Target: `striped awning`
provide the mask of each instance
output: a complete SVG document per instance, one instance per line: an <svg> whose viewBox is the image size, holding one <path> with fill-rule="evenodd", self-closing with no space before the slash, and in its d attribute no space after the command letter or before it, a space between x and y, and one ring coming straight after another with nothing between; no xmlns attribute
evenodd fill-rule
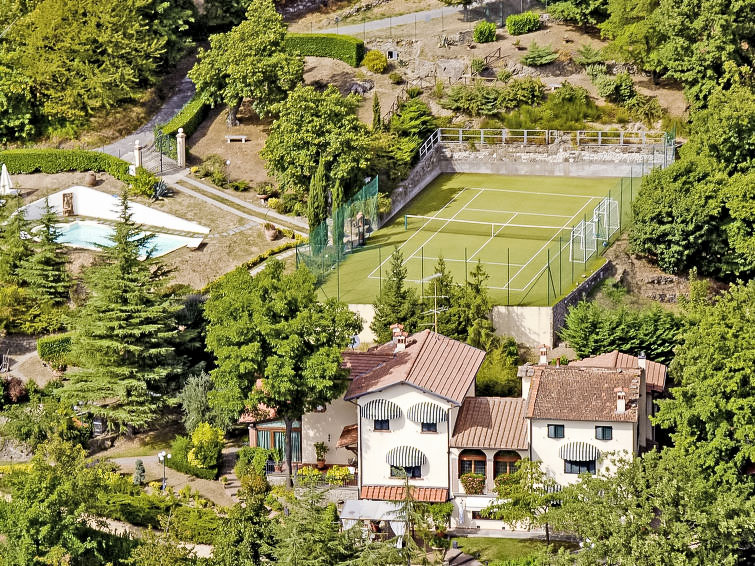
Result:
<svg viewBox="0 0 755 566"><path fill-rule="evenodd" d="M430 402L422 402L414 405L407 410L407 418L412 421L418 423L434 423L445 422L447 419L447 414L444 408L437 404Z"/></svg>
<svg viewBox="0 0 755 566"><path fill-rule="evenodd" d="M426 457L420 450L412 446L399 446L390 450L387 454L386 461L389 465L401 467L420 466L426 462Z"/></svg>
<svg viewBox="0 0 755 566"><path fill-rule="evenodd" d="M600 455L600 451L595 447L590 444L583 442L573 442L563 445L560 449L559 455L562 460L576 461L588 461L597 460Z"/></svg>
<svg viewBox="0 0 755 566"><path fill-rule="evenodd" d="M396 419L401 416L401 410L399 406L389 400L383 399L376 399L362 406L360 413L362 418L368 419L385 420Z"/></svg>

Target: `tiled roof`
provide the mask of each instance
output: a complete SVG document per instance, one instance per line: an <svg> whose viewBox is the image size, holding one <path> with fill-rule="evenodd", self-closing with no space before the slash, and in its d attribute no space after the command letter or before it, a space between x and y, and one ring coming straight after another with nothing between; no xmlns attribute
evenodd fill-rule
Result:
<svg viewBox="0 0 755 566"><path fill-rule="evenodd" d="M365 374L373 370L382 364L394 358L391 352L382 352L371 350L366 352L350 351L346 351L342 352L342 367L350 370L350 378L353 379Z"/></svg>
<svg viewBox="0 0 755 566"><path fill-rule="evenodd" d="M464 401L458 415L450 443L451 447L468 448L495 448L517 450L523 450L528 448L527 435L527 422L525 418L527 406L527 400L519 398L480 397L468 397Z"/></svg>
<svg viewBox="0 0 755 566"><path fill-rule="evenodd" d="M361 487L360 494L360 499L367 499L393 501L401 501L404 497L404 486L373 486L367 485ZM410 486L411 492L415 500L426 502L444 502L448 500L448 490L444 488L431 488Z"/></svg>
<svg viewBox="0 0 755 566"><path fill-rule="evenodd" d="M485 356L485 352L459 341L448 338L427 329L411 336L407 340L406 349L392 354L392 358L370 372L353 379L345 396L346 400L354 399L368 393L378 391L395 384L406 383L455 403L461 404ZM379 353L393 352L393 343L387 343L373 351Z"/></svg>
<svg viewBox="0 0 755 566"><path fill-rule="evenodd" d="M634 422L638 420L638 404L641 373L639 369L627 369L587 368L570 366L563 367L541 366L525 366L521 368L532 378L528 400L527 417L539 419L545 418L576 421L603 421ZM617 388L624 390L626 394L626 410L622 413L617 412Z"/></svg>
<svg viewBox="0 0 755 566"><path fill-rule="evenodd" d="M356 446L358 443L358 427L356 423L352 425L348 425L344 427L341 434L336 446L339 448L343 447Z"/></svg>
<svg viewBox="0 0 755 566"><path fill-rule="evenodd" d="M569 362L569 366L636 369L640 367L638 357L623 353L616 350L611 351L611 352L575 361ZM648 391L664 391L667 374L667 366L657 362L646 360L646 386Z"/></svg>

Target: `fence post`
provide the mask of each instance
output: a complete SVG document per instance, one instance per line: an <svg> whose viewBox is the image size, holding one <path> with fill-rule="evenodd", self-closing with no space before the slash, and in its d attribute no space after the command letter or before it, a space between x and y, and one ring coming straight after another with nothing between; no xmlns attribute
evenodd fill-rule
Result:
<svg viewBox="0 0 755 566"><path fill-rule="evenodd" d="M523 142L525 146L527 144L528 134L527 136L527 131L525 128L524 133L524 135Z"/></svg>
<svg viewBox="0 0 755 566"><path fill-rule="evenodd" d="M467 263L467 249L465 246L464 252L464 256L465 276L465 284L469 283L468 282Z"/></svg>
<svg viewBox="0 0 755 566"><path fill-rule="evenodd" d="M484 140L484 129L481 128L480 131L480 143L481 145L485 143Z"/></svg>
<svg viewBox="0 0 755 566"><path fill-rule="evenodd" d="M510 290L511 292L510 283L511 279L510 270L510 248L511 247L507 248L507 281L507 306L510 306Z"/></svg>
<svg viewBox="0 0 755 566"><path fill-rule="evenodd" d="M186 165L186 135L184 132L183 128L179 128L176 136L177 152L177 163L180 168L184 168Z"/></svg>
<svg viewBox="0 0 755 566"><path fill-rule="evenodd" d="M599 146L602 145L602 132L600 131L598 131L598 144Z"/></svg>
<svg viewBox="0 0 755 566"><path fill-rule="evenodd" d="M378 246L379 266L379 294L382 294L382 253L381 255L382 246Z"/></svg>
<svg viewBox="0 0 755 566"><path fill-rule="evenodd" d="M620 131L620 145L624 145L624 132L622 131Z"/></svg>
<svg viewBox="0 0 755 566"><path fill-rule="evenodd" d="M424 246L422 246L421 249L421 275L420 279L421 287L421 300L424 300Z"/></svg>

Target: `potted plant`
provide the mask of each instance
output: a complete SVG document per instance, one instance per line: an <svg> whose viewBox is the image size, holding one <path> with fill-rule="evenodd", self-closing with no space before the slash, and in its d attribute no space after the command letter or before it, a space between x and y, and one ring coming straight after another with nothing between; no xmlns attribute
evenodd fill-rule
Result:
<svg viewBox="0 0 755 566"><path fill-rule="evenodd" d="M328 451L329 451L329 447L323 442L316 442L314 446L316 454L317 464L317 469L323 469L325 466L325 457Z"/></svg>
<svg viewBox="0 0 755 566"><path fill-rule="evenodd" d="M280 449L272 449L271 452L274 464L274 470L277 474L282 472L282 454Z"/></svg>
<svg viewBox="0 0 755 566"><path fill-rule="evenodd" d="M278 228L270 222L266 222L263 227L264 229L265 236L268 241L273 241L277 239L280 235Z"/></svg>
<svg viewBox="0 0 755 566"><path fill-rule="evenodd" d="M460 480L464 488L466 494L471 495L479 495L483 494L485 485L485 476L481 474L478 474L471 472L460 475Z"/></svg>

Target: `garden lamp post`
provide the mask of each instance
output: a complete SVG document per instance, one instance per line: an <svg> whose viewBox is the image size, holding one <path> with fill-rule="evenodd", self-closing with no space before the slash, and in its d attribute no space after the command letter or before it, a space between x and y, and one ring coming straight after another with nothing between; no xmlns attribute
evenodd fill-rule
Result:
<svg viewBox="0 0 755 566"><path fill-rule="evenodd" d="M163 470L162 491L165 491L166 487L166 461L171 458L171 454L164 451L161 451L158 455L158 459L163 465Z"/></svg>
<svg viewBox="0 0 755 566"><path fill-rule="evenodd" d="M226 182L230 183L229 170L231 163L231 161L230 160L226 160L225 164L226 168L225 174L226 172Z"/></svg>

